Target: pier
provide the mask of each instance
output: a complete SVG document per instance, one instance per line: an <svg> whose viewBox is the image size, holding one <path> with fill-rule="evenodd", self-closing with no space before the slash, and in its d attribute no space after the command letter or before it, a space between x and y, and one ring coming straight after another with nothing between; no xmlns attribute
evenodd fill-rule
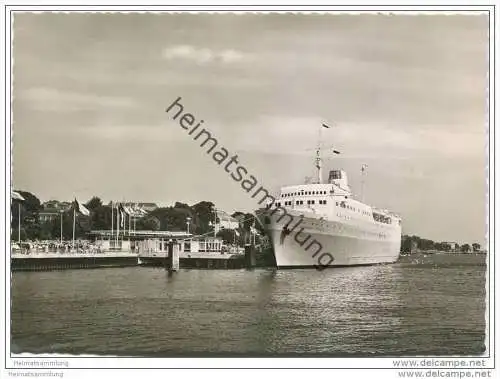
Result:
<svg viewBox="0 0 500 379"><path fill-rule="evenodd" d="M143 266L162 267L170 272L175 272L181 269L236 269L251 268L256 266L255 248L248 244L245 249L235 246L229 246L223 245L222 240L212 237L201 237L182 232L156 231L147 231L133 232L126 236L122 236L117 240L112 235L111 231L91 231L95 241L78 241L76 249L67 244L59 245L51 241L41 242L34 244L25 244L12 249L11 256L11 271L44 271L57 270Z"/></svg>
<svg viewBox="0 0 500 379"><path fill-rule="evenodd" d="M40 253L38 254L11 254L11 271L46 271L72 269L88 269L101 268L138 266L137 254L129 253L105 253L93 254L71 253Z"/></svg>
<svg viewBox="0 0 500 379"><path fill-rule="evenodd" d="M11 257L11 271L47 271L73 269L83 269L131 267L135 266L152 267L163 267L170 271L177 271L180 269L241 269L246 267L246 262L244 256L230 257L232 256L219 257L198 255L200 256L178 257L176 261L175 256L170 259L168 254L146 255L141 256L134 253L71 254L47 253L40 254L13 254Z"/></svg>

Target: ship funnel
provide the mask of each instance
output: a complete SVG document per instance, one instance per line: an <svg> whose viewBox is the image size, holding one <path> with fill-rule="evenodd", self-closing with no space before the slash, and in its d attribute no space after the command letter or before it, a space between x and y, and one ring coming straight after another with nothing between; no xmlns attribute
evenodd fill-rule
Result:
<svg viewBox="0 0 500 379"><path fill-rule="evenodd" d="M331 170L329 173L329 178L328 183L330 184L334 184L340 188L347 191L350 191L348 184L348 181L347 176L345 171L341 170Z"/></svg>

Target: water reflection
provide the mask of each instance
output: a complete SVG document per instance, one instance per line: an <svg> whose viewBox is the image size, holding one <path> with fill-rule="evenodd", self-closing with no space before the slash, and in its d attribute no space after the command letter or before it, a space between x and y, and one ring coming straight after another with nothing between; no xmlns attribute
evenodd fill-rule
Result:
<svg viewBox="0 0 500 379"><path fill-rule="evenodd" d="M136 268L20 273L12 273L12 347L27 352L40 352L111 354L158 356L224 354L264 355L275 354L324 354L336 356L356 355L447 354L479 354L483 349L485 319L484 265L452 262L440 259L433 262L427 261L422 264L406 263L382 266L350 267L322 271L310 270L277 271L271 270L184 270L170 275L163 269L140 267Z"/></svg>

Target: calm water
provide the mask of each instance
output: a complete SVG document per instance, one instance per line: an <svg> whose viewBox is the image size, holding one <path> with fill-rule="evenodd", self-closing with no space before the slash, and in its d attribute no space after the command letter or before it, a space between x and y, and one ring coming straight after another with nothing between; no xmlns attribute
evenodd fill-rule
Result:
<svg viewBox="0 0 500 379"><path fill-rule="evenodd" d="M17 272L12 274L12 352L160 356L238 354L246 355L317 354L336 356L364 355L479 354L484 351L485 325L485 256L430 255L408 259L392 265L330 269L320 272L313 270L279 271L230 271L184 270L170 277L162 269L141 267L49 272Z"/></svg>

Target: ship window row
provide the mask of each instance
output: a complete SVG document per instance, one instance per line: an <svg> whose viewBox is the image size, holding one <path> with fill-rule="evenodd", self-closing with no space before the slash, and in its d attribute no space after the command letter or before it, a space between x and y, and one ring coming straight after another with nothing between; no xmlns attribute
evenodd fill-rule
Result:
<svg viewBox="0 0 500 379"><path fill-rule="evenodd" d="M360 213L364 215L370 216L371 214L370 212L362 210L346 204L345 202L336 202L336 206L339 206L346 209Z"/></svg>
<svg viewBox="0 0 500 379"><path fill-rule="evenodd" d="M304 191L289 193L281 194L281 197L301 196L308 195L326 195L327 193L328 192L323 190L321 191Z"/></svg>
<svg viewBox="0 0 500 379"><path fill-rule="evenodd" d="M285 206L292 206L293 202L291 201L284 201L283 204ZM322 205L326 205L327 204L327 200L318 200L318 204ZM307 200L307 205L314 205L316 204L315 200ZM301 200L296 200L295 204L298 205L303 205L305 201ZM278 207L280 207L282 203L280 202L275 202L275 206Z"/></svg>

